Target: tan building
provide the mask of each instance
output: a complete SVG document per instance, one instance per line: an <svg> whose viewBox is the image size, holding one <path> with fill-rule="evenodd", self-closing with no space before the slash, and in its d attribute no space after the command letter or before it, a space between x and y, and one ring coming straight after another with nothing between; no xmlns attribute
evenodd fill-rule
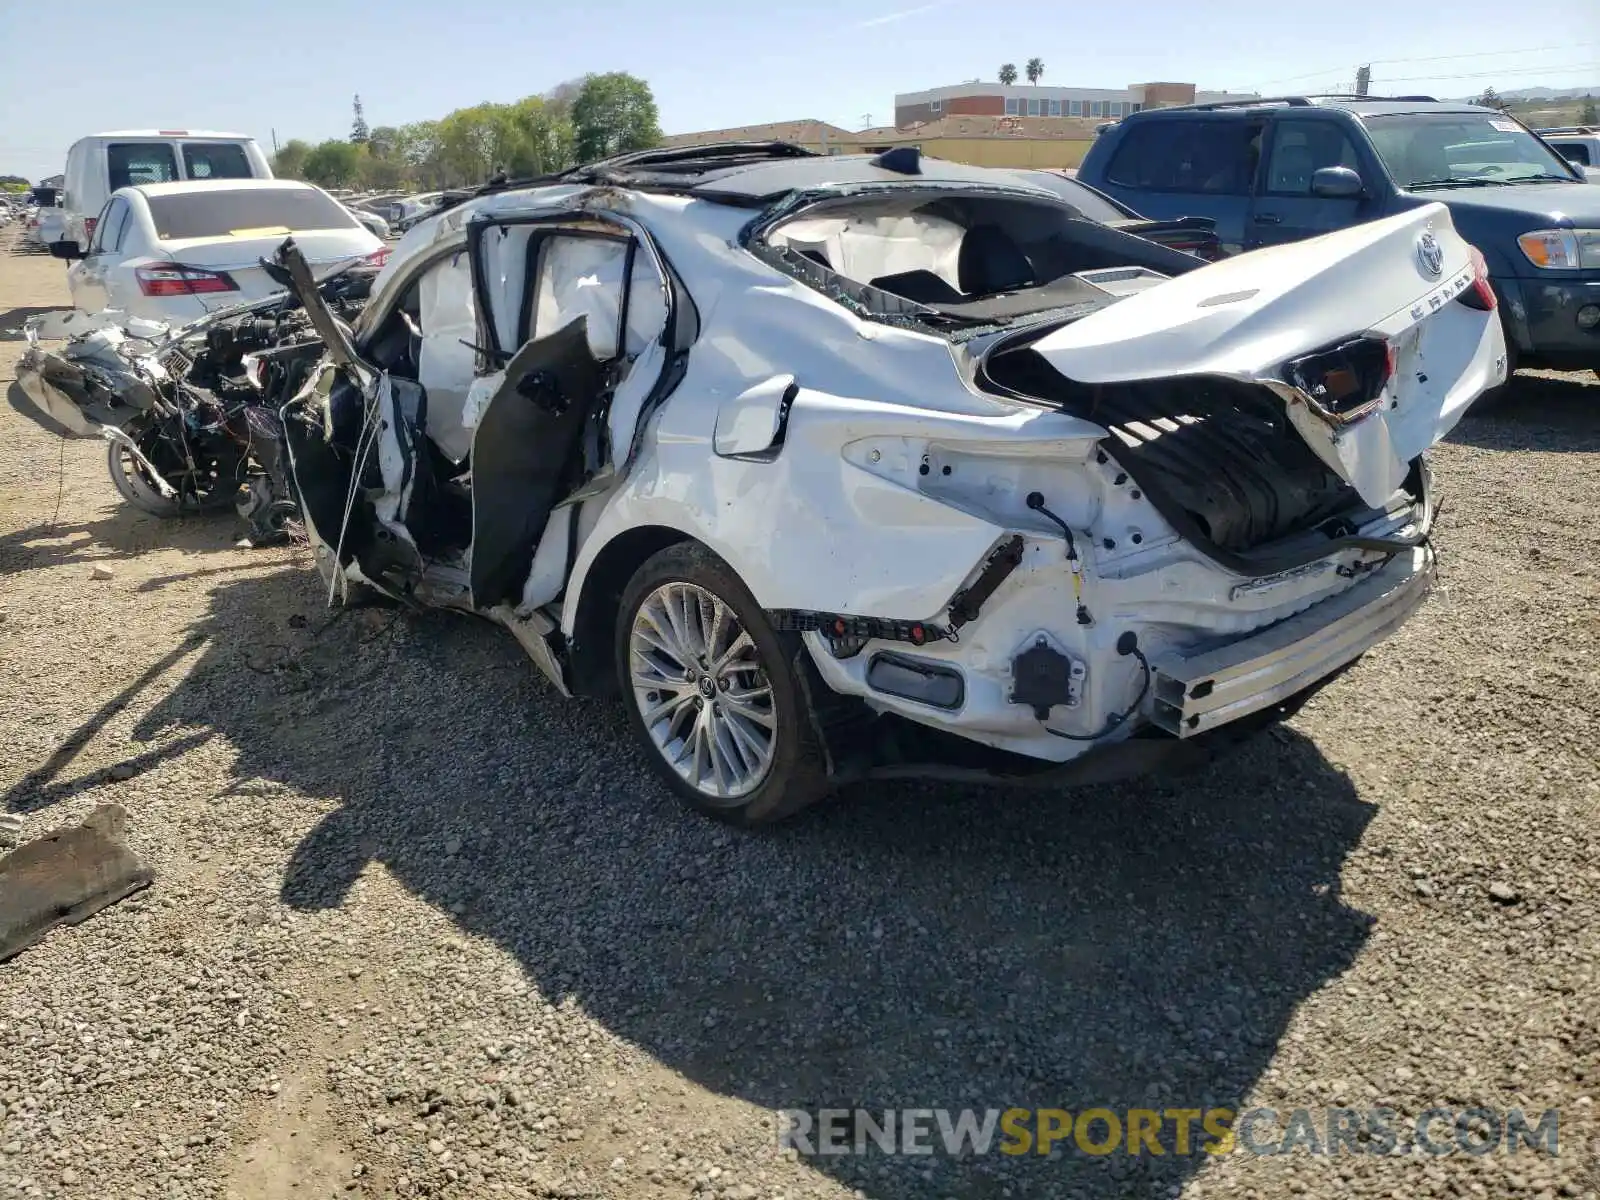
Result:
<svg viewBox="0 0 1600 1200"><path fill-rule="evenodd" d="M929 156L982 166L1056 169L1077 167L1095 136L1096 121L1053 119L981 117L948 117L903 128L881 127L854 132L817 120L792 121L672 135L663 139L665 147L744 141L774 140L791 142L818 153L835 154L874 153L897 146L915 146Z"/></svg>
<svg viewBox="0 0 1600 1200"><path fill-rule="evenodd" d="M1258 98L1254 93L1233 93L1198 90L1193 83L1155 82L1136 84L1123 89L1110 89L1018 84L1009 85L976 80L895 96L895 125L901 128L950 116L1013 116L1021 118L1115 120L1146 108Z"/></svg>
<svg viewBox="0 0 1600 1200"><path fill-rule="evenodd" d="M1057 169L1078 167L1096 136L1097 120L979 116L946 116L938 120L865 130L855 134L863 151L875 152L895 146L913 145L929 156L986 167Z"/></svg>
<svg viewBox="0 0 1600 1200"><path fill-rule="evenodd" d="M860 152L859 136L840 127L818 120L798 120L672 135L663 138L662 145L667 148L744 141L780 141L793 143L814 152L827 154Z"/></svg>

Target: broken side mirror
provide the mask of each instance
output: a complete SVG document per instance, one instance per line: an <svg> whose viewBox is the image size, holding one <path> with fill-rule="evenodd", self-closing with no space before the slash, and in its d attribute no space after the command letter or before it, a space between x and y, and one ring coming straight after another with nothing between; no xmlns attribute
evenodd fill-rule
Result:
<svg viewBox="0 0 1600 1200"><path fill-rule="evenodd" d="M80 260L86 256L78 242L70 240L60 240L50 243L49 250L52 256L59 259L74 260Z"/></svg>
<svg viewBox="0 0 1600 1200"><path fill-rule="evenodd" d="M1310 190L1315 197L1331 199L1343 199L1358 198L1364 195L1365 189L1361 176L1353 169L1342 166L1332 166L1318 169L1313 173Z"/></svg>

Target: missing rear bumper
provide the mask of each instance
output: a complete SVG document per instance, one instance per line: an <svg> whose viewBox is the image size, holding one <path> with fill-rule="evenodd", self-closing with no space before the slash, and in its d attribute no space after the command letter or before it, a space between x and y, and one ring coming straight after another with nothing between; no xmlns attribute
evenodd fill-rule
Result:
<svg viewBox="0 0 1600 1200"><path fill-rule="evenodd" d="M1156 662L1151 721L1157 727L1180 738L1189 738L1281 702L1340 670L1399 628L1424 601L1434 578L1434 554L1425 546L1396 558L1359 585L1253 635L1227 645L1188 655L1167 655Z"/></svg>

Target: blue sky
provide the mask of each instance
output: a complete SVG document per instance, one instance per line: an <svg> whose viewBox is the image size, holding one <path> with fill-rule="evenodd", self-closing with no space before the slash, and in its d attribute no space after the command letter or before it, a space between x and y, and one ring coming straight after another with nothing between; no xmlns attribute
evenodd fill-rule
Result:
<svg viewBox="0 0 1600 1200"><path fill-rule="evenodd" d="M370 124L401 124L486 100L509 101L591 71L626 70L651 82L667 133L815 116L851 128L892 120L894 93L993 75L1002 62L1042 57L1051 84L1111 88L1148 80L1190 81L1210 89L1347 89L1359 62L1374 63L1374 90L1427 91L1443 97L1537 85L1600 87L1600 8L1594 0L1546 0L1534 10L1502 0L1451 0L1449 4L1404 2L1361 11L1343 3L1306 6L1292 16L1271 0L1140 0L1136 3L985 3L973 0L584 0L575 3L526 5L480 0L149 0L134 4L87 3L83 0L0 0L0 171L35 178L59 172L72 139L107 128L206 127L313 140L348 134L352 93L361 93Z"/></svg>

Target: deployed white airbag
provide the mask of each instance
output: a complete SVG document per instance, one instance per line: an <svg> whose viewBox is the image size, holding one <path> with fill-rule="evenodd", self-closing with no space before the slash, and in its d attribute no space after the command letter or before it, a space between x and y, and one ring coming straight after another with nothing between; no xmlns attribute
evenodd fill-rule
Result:
<svg viewBox="0 0 1600 1200"><path fill-rule="evenodd" d="M423 336L417 378L427 392L426 434L452 462L461 463L471 449L471 433L463 412L476 364L476 351L470 347L478 340L476 308L468 253L461 251L448 262L428 271L419 282L419 316Z"/></svg>
<svg viewBox="0 0 1600 1200"><path fill-rule="evenodd" d="M532 338L537 339L551 335L581 316L586 317L590 350L601 362L617 355L618 310L627 258L627 242L589 237L554 237L540 251ZM637 254L629 294L625 354L635 356L660 335L666 315L663 285L646 256Z"/></svg>
<svg viewBox="0 0 1600 1200"><path fill-rule="evenodd" d="M957 264L964 229L951 221L924 215L802 218L779 227L767 239L774 245L787 245L798 252L813 251L822 253L832 270L858 282L870 284L873 279L918 270L930 271L959 291Z"/></svg>

